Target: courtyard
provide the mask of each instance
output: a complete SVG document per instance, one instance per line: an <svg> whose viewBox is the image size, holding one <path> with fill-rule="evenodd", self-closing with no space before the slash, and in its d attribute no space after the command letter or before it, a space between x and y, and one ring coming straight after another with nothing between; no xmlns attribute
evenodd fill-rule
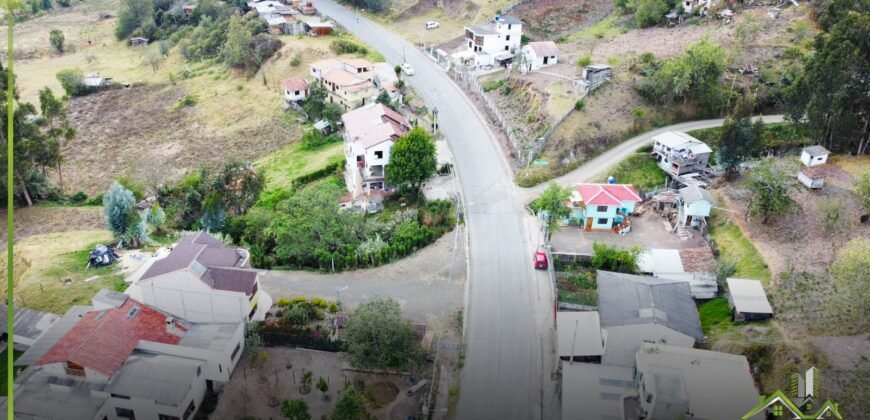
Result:
<svg viewBox="0 0 870 420"><path fill-rule="evenodd" d="M626 248L631 247L673 249L695 248L704 246L705 242L700 230L688 229L692 237L687 240L681 240L679 236L668 231L668 222L654 212L647 212L644 216L631 216L631 232L621 235L608 232L586 232L575 226L563 226L556 232L552 234L551 243L554 252L561 252L583 254L592 254L594 242Z"/></svg>

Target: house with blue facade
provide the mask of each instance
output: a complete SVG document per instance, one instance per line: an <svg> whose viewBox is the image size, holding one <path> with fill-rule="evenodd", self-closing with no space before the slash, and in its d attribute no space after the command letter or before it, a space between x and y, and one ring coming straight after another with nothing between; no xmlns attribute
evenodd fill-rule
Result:
<svg viewBox="0 0 870 420"><path fill-rule="evenodd" d="M616 233L627 232L630 227L629 217L633 212L637 203L643 201L634 186L627 184L579 184L573 192L570 199L572 211L570 218L574 220L586 231L612 231Z"/></svg>
<svg viewBox="0 0 870 420"><path fill-rule="evenodd" d="M709 191L694 184L679 189L680 200L679 219L679 226L687 226L698 227L702 224L706 224L706 220L710 215L711 209L715 206L715 202Z"/></svg>

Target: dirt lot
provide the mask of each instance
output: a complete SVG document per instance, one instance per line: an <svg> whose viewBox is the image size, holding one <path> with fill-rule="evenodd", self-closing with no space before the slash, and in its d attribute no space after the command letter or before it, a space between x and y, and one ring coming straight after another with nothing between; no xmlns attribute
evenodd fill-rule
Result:
<svg viewBox="0 0 870 420"><path fill-rule="evenodd" d="M261 366L255 368L252 362L251 352L247 351L219 396L217 408L210 418L221 419L240 419L247 416L262 419L283 417L280 411L280 400L303 399L308 405L312 419L331 415L339 398L339 391L349 384L364 384L363 393L378 403L368 402L367 409L375 418L403 420L410 416L418 416L421 392L410 398L405 393L409 385L407 376L363 373L352 370L339 353L333 353L278 347L260 349L268 354L268 360ZM300 393L300 381L304 370L312 372L314 385L321 377L328 381L329 389L327 393L329 400L324 400L323 394L312 385L310 393L304 395Z"/></svg>
<svg viewBox="0 0 870 420"><path fill-rule="evenodd" d="M31 236L55 232L93 230L104 229L106 225L104 214L101 207L77 207L35 206L35 207L15 209L15 241L20 241ZM0 240L0 248L5 248L8 238L4 235ZM6 220L6 212L3 208L0 212L0 219Z"/></svg>
<svg viewBox="0 0 870 420"><path fill-rule="evenodd" d="M609 0L583 0L579 1L573 0L534 0L521 4L511 13L522 19L525 24L524 31L530 38L537 40L553 40L564 34L575 32L597 22L614 11L614 2Z"/></svg>

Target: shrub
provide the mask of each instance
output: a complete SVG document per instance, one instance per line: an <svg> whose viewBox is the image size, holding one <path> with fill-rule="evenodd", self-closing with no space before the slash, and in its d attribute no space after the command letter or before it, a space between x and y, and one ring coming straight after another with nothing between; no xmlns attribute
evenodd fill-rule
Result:
<svg viewBox="0 0 870 420"><path fill-rule="evenodd" d="M190 107L195 106L197 102L195 96L187 95L182 98L178 100L174 107L176 111L186 107Z"/></svg>
<svg viewBox="0 0 870 420"><path fill-rule="evenodd" d="M64 53L64 44L65 38L62 32L58 29L54 29L50 31L49 41L52 47L59 53Z"/></svg>
<svg viewBox="0 0 870 420"><path fill-rule="evenodd" d="M499 89L500 88L504 85L505 81L506 80L502 79L501 80L486 82L482 84L482 88L484 92L488 92Z"/></svg>
<svg viewBox="0 0 870 420"><path fill-rule="evenodd" d="M318 130L312 129L304 133L301 140L301 150L313 150L319 148L328 144L340 142L342 138L335 134L327 136L322 135Z"/></svg>
<svg viewBox="0 0 870 420"><path fill-rule="evenodd" d="M74 203L81 203L85 202L88 198L87 194L81 191L78 191L71 196L70 195L70 200Z"/></svg>
<svg viewBox="0 0 870 420"><path fill-rule="evenodd" d="M589 55L585 55L580 57L577 61L577 65L580 67L584 67L588 66L592 63L592 59Z"/></svg>
<svg viewBox="0 0 870 420"><path fill-rule="evenodd" d="M594 254L592 258L592 264L596 269L601 270L633 274L638 272L637 258L640 253L640 249L636 247L629 249L623 249L596 242L593 245Z"/></svg>
<svg viewBox="0 0 870 420"><path fill-rule="evenodd" d="M585 103L584 99L580 99L575 103L574 108L575 110L580 111L584 110L585 108Z"/></svg>
<svg viewBox="0 0 870 420"><path fill-rule="evenodd" d="M668 11L668 3L664 0L639 0L637 4L637 9L635 13L634 20L635 24L641 28L655 25L659 23Z"/></svg>
<svg viewBox="0 0 870 420"><path fill-rule="evenodd" d="M295 67L297 67L302 64L302 61L301 54L297 53L291 58L290 62L290 66Z"/></svg>
<svg viewBox="0 0 870 420"><path fill-rule="evenodd" d="M343 39L334 39L330 45L330 49L337 54L350 54L354 53L363 54L367 54L368 52L367 48L356 43L355 42Z"/></svg>
<svg viewBox="0 0 870 420"><path fill-rule="evenodd" d="M81 69L75 68L77 69L68 69L62 70L57 73L56 77L65 91L67 96L72 97L85 95L92 92L92 90L84 84L84 74Z"/></svg>

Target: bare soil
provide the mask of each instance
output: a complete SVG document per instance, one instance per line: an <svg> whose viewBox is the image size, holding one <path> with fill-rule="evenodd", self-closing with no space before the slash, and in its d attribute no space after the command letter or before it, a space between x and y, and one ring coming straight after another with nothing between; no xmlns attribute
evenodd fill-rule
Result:
<svg viewBox="0 0 870 420"><path fill-rule="evenodd" d="M87 231L104 229L106 225L104 214L101 207L58 207L37 206L14 209L15 220L15 240L20 241L31 236L49 233L75 231ZM8 238L4 235L0 240L0 248L5 248ZM7 211L0 208L0 219L5 220Z"/></svg>
<svg viewBox="0 0 870 420"><path fill-rule="evenodd" d="M241 160L251 160L273 152L291 143L298 128L284 123L277 118L267 119L254 125L223 132L198 122L196 106L176 109L176 103L187 94L182 88L169 85L154 85L116 89L72 99L69 104L69 116L77 131L77 137L61 147L64 158L64 182L67 191L84 191L90 194L102 192L118 177L128 176L148 186L175 181L187 173L203 165L216 166L224 162L230 157Z"/></svg>
<svg viewBox="0 0 870 420"><path fill-rule="evenodd" d="M524 30L530 38L537 40L554 39L564 34L574 32L582 29L612 13L614 9L614 2L609 0L535 0L519 5L511 13L521 18L525 24Z"/></svg>

